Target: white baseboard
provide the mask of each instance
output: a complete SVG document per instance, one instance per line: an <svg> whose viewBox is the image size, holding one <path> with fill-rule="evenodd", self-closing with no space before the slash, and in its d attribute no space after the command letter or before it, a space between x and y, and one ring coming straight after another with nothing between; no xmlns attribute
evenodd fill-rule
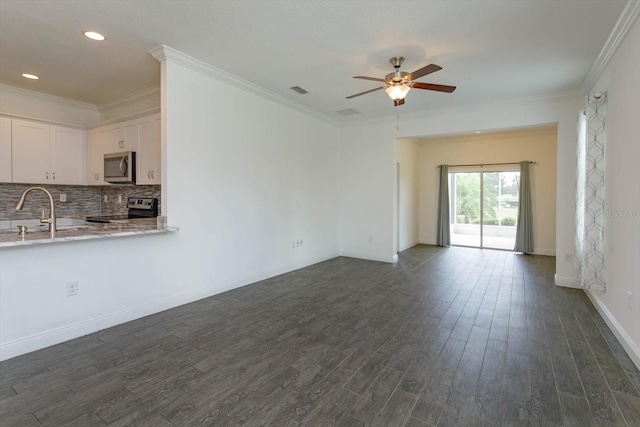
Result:
<svg viewBox="0 0 640 427"><path fill-rule="evenodd" d="M168 297L105 315L56 328L0 344L0 361L5 360L90 334L108 328L173 308L234 289L328 260L339 256L338 253L326 256L303 260L269 272L247 279L236 282L213 286L208 286Z"/></svg>
<svg viewBox="0 0 640 427"><path fill-rule="evenodd" d="M574 288L583 289L583 287L579 279L578 278L557 276L557 272L554 277L554 282L556 286L571 288Z"/></svg>
<svg viewBox="0 0 640 427"><path fill-rule="evenodd" d="M413 247L419 245L420 243L416 241L416 242L411 243L400 247L399 252L401 252L408 249Z"/></svg>
<svg viewBox="0 0 640 427"><path fill-rule="evenodd" d="M394 263L398 261L398 257L396 253L392 256L386 256L377 254L365 253L346 251L342 251L340 255L346 257L361 259L382 262L390 263Z"/></svg>
<svg viewBox="0 0 640 427"><path fill-rule="evenodd" d="M640 369L640 349L636 343L631 338L620 324L616 320L610 311L592 291L585 289L585 292L595 307L624 348L636 366Z"/></svg>
<svg viewBox="0 0 640 427"><path fill-rule="evenodd" d="M556 256L556 250L554 249L546 249L542 248L540 249L535 249L533 254L535 255L552 256Z"/></svg>

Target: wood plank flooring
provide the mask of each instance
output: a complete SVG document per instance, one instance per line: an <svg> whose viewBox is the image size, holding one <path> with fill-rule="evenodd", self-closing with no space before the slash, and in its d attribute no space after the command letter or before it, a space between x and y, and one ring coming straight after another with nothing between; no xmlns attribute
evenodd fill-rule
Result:
<svg viewBox="0 0 640 427"><path fill-rule="evenodd" d="M582 291L553 286L555 258L464 248L441 248L423 245L402 252L396 265L345 258L338 258L0 363L0 426L195 426L202 425L241 426L561 426L640 426L640 373Z"/></svg>

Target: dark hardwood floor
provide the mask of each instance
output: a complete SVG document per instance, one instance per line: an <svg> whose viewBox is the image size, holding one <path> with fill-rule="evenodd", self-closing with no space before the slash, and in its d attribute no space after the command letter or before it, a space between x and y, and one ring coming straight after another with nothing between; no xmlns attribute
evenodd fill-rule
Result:
<svg viewBox="0 0 640 427"><path fill-rule="evenodd" d="M553 286L554 258L522 255L498 251L420 246L402 252L396 265L345 258L338 258L0 363L0 426L92 426L239 425L300 426L491 426L495 425L640 426L640 373L582 291Z"/></svg>

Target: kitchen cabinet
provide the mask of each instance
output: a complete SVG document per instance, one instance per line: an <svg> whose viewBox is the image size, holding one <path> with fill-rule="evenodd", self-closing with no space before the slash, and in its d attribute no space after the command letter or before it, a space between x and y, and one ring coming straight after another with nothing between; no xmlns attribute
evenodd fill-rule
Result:
<svg viewBox="0 0 640 427"><path fill-rule="evenodd" d="M84 131L77 129L58 126L51 126L50 137L50 167L54 184L68 185L85 183L85 157L86 159L84 136Z"/></svg>
<svg viewBox="0 0 640 427"><path fill-rule="evenodd" d="M138 125L137 121L130 121L110 127L111 137L110 147L108 152L113 153L129 151L137 151L139 143Z"/></svg>
<svg viewBox="0 0 640 427"><path fill-rule="evenodd" d="M160 167L161 163L160 148L160 115L155 115L141 119L138 124L139 134L139 149L137 155L137 173L138 171L137 183L143 185L156 185L161 183L161 172Z"/></svg>
<svg viewBox="0 0 640 427"><path fill-rule="evenodd" d="M16 183L43 184L71 184L82 185L85 181L85 155L84 134L82 130L32 121L13 119L11 123L12 151L12 181Z"/></svg>
<svg viewBox="0 0 640 427"><path fill-rule="evenodd" d="M4 183L12 182L12 154L11 119L2 117L0 117L0 182L6 182Z"/></svg>
<svg viewBox="0 0 640 427"><path fill-rule="evenodd" d="M104 180L103 172L104 166L104 154L111 151L111 130L108 128L100 128L89 131L87 138L87 185L108 185Z"/></svg>
<svg viewBox="0 0 640 427"><path fill-rule="evenodd" d="M49 142L50 132L50 126L46 124L21 120L12 120L12 172L13 182L20 183L33 183L44 184L51 183L52 179L50 168L50 146Z"/></svg>

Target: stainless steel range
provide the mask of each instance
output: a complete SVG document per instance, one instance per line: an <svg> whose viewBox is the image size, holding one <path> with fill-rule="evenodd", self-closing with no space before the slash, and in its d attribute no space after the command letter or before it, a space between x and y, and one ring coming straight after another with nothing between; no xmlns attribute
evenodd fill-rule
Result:
<svg viewBox="0 0 640 427"><path fill-rule="evenodd" d="M89 222L108 223L126 220L139 219L154 218L158 216L158 200L155 198L143 198L129 197L127 203L128 211L128 215L106 215L86 217L86 221Z"/></svg>

